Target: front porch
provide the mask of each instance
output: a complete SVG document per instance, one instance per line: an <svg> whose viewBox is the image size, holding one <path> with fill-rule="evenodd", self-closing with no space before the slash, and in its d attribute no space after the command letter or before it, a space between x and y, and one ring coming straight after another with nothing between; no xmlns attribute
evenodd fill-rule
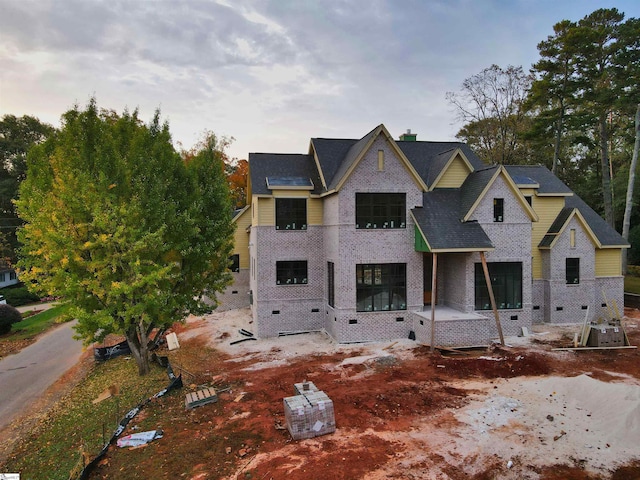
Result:
<svg viewBox="0 0 640 480"><path fill-rule="evenodd" d="M499 337L496 325L495 319L472 312L463 312L444 305L435 305L435 346L472 346L487 345ZM424 344L431 345L431 305L425 305L422 310L411 312L417 341Z"/></svg>

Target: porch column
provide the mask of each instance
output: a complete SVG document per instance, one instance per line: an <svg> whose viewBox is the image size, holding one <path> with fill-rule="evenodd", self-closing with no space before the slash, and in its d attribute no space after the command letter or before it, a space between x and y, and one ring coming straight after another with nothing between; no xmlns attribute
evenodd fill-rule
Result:
<svg viewBox="0 0 640 480"><path fill-rule="evenodd" d="M503 346L505 344L502 330L497 307L488 270L487 264L484 252L481 251L480 254L484 275L487 286L490 299L496 322L497 328L499 335L500 341Z"/></svg>
<svg viewBox="0 0 640 480"><path fill-rule="evenodd" d="M437 254L433 252L432 256L433 260L432 265L432 278L431 313L431 345L430 347L432 353L435 349L435 309L437 298Z"/></svg>

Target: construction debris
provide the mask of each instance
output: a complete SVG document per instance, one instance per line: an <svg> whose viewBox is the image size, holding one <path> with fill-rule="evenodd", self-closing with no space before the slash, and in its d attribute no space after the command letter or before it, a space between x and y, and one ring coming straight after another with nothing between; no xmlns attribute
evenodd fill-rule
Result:
<svg viewBox="0 0 640 480"><path fill-rule="evenodd" d="M208 387L201 390L195 392L191 392L186 395L185 403L186 409L191 409L211 403L217 402L218 398L215 389L211 387Z"/></svg>
<svg viewBox="0 0 640 480"><path fill-rule="evenodd" d="M109 387L105 390L95 399L92 402L94 405L103 401L113 396L115 396L119 394L119 386L114 384Z"/></svg>
<svg viewBox="0 0 640 480"><path fill-rule="evenodd" d="M163 430L157 429L159 430L154 430L148 431L132 434L122 437L117 440L117 446L122 448L125 447L138 447L145 444L149 443L155 439L162 438L163 434Z"/></svg>
<svg viewBox="0 0 640 480"><path fill-rule="evenodd" d="M180 347L177 336L175 332L173 332L166 335L167 346L170 351L177 349Z"/></svg>

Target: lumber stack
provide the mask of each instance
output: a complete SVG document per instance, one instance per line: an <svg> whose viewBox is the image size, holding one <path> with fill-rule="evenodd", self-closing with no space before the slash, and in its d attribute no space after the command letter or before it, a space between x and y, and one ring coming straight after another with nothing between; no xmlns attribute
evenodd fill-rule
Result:
<svg viewBox="0 0 640 480"><path fill-rule="evenodd" d="M294 386L298 395L284 398L283 402L287 429L294 440L311 438L335 432L336 429L334 408L332 400L327 396L325 392L319 390L310 382L304 382Z"/></svg>

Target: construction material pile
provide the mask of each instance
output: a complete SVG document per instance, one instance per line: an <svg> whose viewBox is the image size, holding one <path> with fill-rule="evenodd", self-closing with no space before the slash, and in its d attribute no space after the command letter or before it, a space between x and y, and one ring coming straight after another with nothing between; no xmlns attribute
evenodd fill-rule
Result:
<svg viewBox="0 0 640 480"><path fill-rule="evenodd" d="M283 399L284 409L287 428L294 440L311 438L335 432L336 428L333 401L322 391L318 390L316 386L311 382L304 382L293 385L296 395L291 397L287 397Z"/></svg>

